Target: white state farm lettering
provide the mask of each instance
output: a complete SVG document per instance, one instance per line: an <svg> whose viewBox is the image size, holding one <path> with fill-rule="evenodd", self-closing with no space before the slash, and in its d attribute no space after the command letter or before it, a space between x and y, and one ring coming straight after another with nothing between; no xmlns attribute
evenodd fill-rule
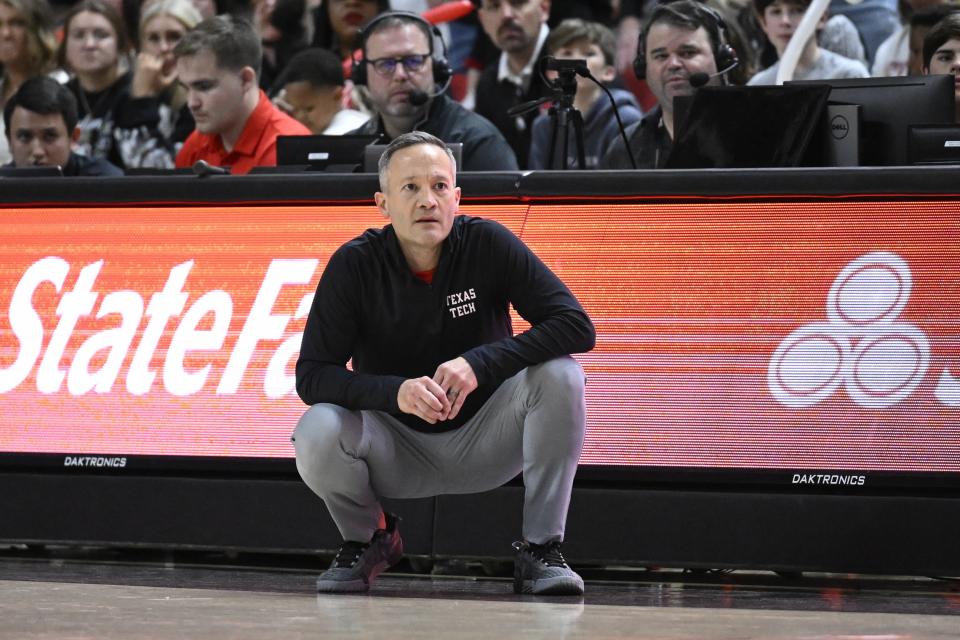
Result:
<svg viewBox="0 0 960 640"><path fill-rule="evenodd" d="M47 394L59 392L65 379L68 392L74 395L111 392L143 320L148 318L131 360L125 382L128 393L141 396L152 390L158 373L149 366L171 320L179 317L163 362L162 385L167 392L180 397L195 394L205 387L212 370L212 362L192 371L184 365L188 354L221 351L234 313L232 296L224 290L207 291L187 306L190 297L185 284L195 261L187 261L173 267L162 290L153 294L147 306L138 291L114 291L104 295L94 317L118 316L117 326L94 333L80 345L66 369L62 366L65 352L79 320L92 314L100 294L95 290L96 280L104 264L102 260L83 266L72 290L62 294L56 309L58 320L45 351L43 347L44 325L31 300L47 282L60 294L72 266L60 257L42 257L24 272L12 295L8 313L11 331L20 344L14 362L0 371L0 394L16 388L27 378L39 359L36 375L37 390ZM307 317L314 293L303 295L293 316L271 312L284 286L310 284L319 263L318 259L278 259L272 260L216 389L217 394L235 394L260 341L283 339L290 320ZM294 392L295 377L286 373L288 361L299 349L302 332L289 335L274 352L264 373L264 395L278 399ZM99 354L106 354L102 365L94 372L89 368ZM199 328L206 318L213 319L207 328Z"/></svg>

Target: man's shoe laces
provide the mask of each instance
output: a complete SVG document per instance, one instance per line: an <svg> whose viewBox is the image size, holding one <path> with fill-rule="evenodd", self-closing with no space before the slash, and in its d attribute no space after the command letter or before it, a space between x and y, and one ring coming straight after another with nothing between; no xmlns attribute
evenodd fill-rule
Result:
<svg viewBox="0 0 960 640"><path fill-rule="evenodd" d="M334 567L339 568L349 568L354 566L359 560L361 556L371 544L352 541L345 541L341 546L334 561Z"/></svg>
<svg viewBox="0 0 960 640"><path fill-rule="evenodd" d="M560 543L555 541L544 545L540 545L529 543L525 544L525 549L523 543L515 543L515 547L519 551L527 550L535 559L549 567L566 567L567 565L563 556L560 550Z"/></svg>

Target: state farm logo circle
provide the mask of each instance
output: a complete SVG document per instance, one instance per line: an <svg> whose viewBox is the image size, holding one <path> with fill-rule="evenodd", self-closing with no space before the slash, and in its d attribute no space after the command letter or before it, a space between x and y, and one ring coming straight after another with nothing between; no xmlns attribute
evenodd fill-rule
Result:
<svg viewBox="0 0 960 640"><path fill-rule="evenodd" d="M930 359L929 341L924 333L911 324L898 320L910 297L913 282L909 266L901 257L889 252L874 252L855 259L838 274L827 296L826 309L827 322L815 322L796 329L782 341L771 358L768 369L768 388L776 400L786 406L798 408L811 406L832 395L842 384L850 398L863 407L884 408L903 400L913 392L926 374Z"/></svg>

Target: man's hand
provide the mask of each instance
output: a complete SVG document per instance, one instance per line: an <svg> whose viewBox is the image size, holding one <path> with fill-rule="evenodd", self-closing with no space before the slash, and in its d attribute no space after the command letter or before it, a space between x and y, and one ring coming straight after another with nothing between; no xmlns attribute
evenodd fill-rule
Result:
<svg viewBox="0 0 960 640"><path fill-rule="evenodd" d="M437 421L446 419L451 410L451 403L446 394L445 390L431 378L425 376L406 380L401 384L398 394L398 406L402 412L414 415L431 424L435 424Z"/></svg>
<svg viewBox="0 0 960 640"><path fill-rule="evenodd" d="M440 419L442 420L452 420L457 416L467 396L478 387L478 382L471 366L462 356L440 364L433 377L433 381L438 385L451 404L449 412Z"/></svg>

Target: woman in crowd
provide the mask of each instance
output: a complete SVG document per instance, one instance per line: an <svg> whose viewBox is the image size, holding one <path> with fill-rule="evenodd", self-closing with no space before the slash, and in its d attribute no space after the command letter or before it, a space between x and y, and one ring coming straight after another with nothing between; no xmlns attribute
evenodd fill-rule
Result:
<svg viewBox="0 0 960 640"><path fill-rule="evenodd" d="M315 26L313 46L330 49L339 55L342 60L350 59L354 50L360 46L356 35L378 14L391 9L389 0L325 0L314 12Z"/></svg>
<svg viewBox="0 0 960 640"><path fill-rule="evenodd" d="M117 116L129 96L132 73L126 69L129 65L126 56L129 49L129 40L120 16L104 0L82 0L67 14L64 24L64 34L58 57L62 66L73 75L67 85L77 98L80 118L78 124L80 134L75 151L90 157L105 159L121 168L125 167L114 133Z"/></svg>
<svg viewBox="0 0 960 640"><path fill-rule="evenodd" d="M38 75L50 73L55 65L56 40L54 35L50 7L45 0L0 0L0 64L2 68L0 75L0 110L25 80ZM7 164L11 159L3 123L0 119L0 164ZM66 81L65 75L57 80Z"/></svg>
<svg viewBox="0 0 960 640"><path fill-rule="evenodd" d="M185 139L194 130L194 121L186 103L184 90L176 81L176 60L172 51L186 32L196 26L203 18L190 0L158 0L145 5L141 14L139 29L140 51L136 59L129 99L117 114L114 134L125 168L173 168L176 154Z"/></svg>

